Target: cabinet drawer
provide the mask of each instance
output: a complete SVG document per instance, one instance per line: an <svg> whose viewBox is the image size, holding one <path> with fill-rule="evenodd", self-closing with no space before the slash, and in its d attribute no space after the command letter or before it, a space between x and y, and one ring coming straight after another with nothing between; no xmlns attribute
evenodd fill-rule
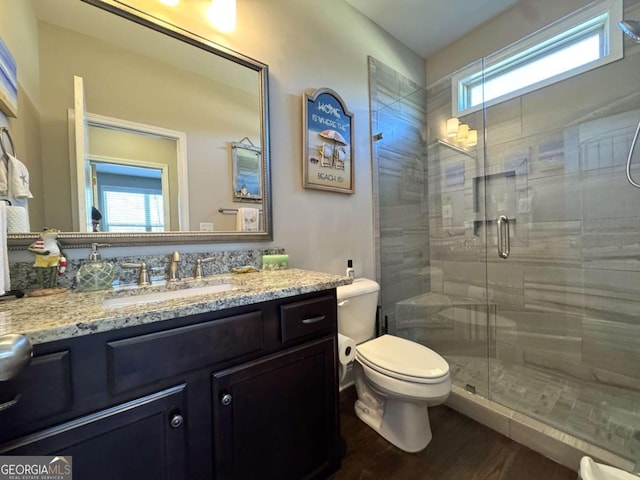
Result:
<svg viewBox="0 0 640 480"><path fill-rule="evenodd" d="M283 343L309 335L314 334L329 332L334 328L336 319L336 298L328 295L320 297L282 305L280 313L281 317L281 339Z"/></svg>
<svg viewBox="0 0 640 480"><path fill-rule="evenodd" d="M107 362L109 390L111 394L119 393L206 366L227 361L262 350L264 342L262 311L255 311L221 319L107 343Z"/></svg>
<svg viewBox="0 0 640 480"><path fill-rule="evenodd" d="M9 382L7 388L1 390L12 398L5 398L1 394L0 403L10 401L17 396L18 401L15 405L0 412L0 424L7 426L16 425L21 425L66 412L71 408L71 372L69 350L34 357L29 366L14 379Z"/></svg>

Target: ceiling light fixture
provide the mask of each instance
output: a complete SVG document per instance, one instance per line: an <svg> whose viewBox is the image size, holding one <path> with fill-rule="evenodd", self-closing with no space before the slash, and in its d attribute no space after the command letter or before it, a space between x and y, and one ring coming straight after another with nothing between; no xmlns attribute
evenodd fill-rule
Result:
<svg viewBox="0 0 640 480"><path fill-rule="evenodd" d="M215 28L225 33L230 33L234 31L236 27L236 0L212 0L207 12L208 19Z"/></svg>
<svg viewBox="0 0 640 480"><path fill-rule="evenodd" d="M167 6L174 7L178 5L180 1L181 0L157 0L161 3Z"/></svg>

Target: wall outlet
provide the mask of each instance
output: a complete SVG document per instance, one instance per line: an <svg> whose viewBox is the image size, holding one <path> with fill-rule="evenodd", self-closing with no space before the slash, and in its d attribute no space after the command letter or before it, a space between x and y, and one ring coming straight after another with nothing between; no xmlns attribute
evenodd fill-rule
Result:
<svg viewBox="0 0 640 480"><path fill-rule="evenodd" d="M201 222L200 225L200 231L205 231L210 232L214 231L214 224L210 222Z"/></svg>

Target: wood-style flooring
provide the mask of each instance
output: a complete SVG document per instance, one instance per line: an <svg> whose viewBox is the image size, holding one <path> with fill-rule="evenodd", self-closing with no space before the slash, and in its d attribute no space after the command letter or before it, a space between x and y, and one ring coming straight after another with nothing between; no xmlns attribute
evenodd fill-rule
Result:
<svg viewBox="0 0 640 480"><path fill-rule="evenodd" d="M341 432L346 444L346 451L340 471L335 475L334 480L539 480L576 480L576 473L445 406L432 407L429 412L433 439L424 451L412 454L403 452L390 444L357 418L354 412L355 391L353 387L342 392L340 397L341 421Z"/></svg>

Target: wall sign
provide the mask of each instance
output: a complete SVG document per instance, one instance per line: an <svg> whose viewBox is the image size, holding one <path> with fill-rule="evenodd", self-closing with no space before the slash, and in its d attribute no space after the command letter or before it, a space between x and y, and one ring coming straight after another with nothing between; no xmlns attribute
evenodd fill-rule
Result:
<svg viewBox="0 0 640 480"><path fill-rule="evenodd" d="M350 194L354 193L354 169L352 136L353 126L353 117L338 94L327 88L317 89L311 94L305 93L303 99L303 187Z"/></svg>

